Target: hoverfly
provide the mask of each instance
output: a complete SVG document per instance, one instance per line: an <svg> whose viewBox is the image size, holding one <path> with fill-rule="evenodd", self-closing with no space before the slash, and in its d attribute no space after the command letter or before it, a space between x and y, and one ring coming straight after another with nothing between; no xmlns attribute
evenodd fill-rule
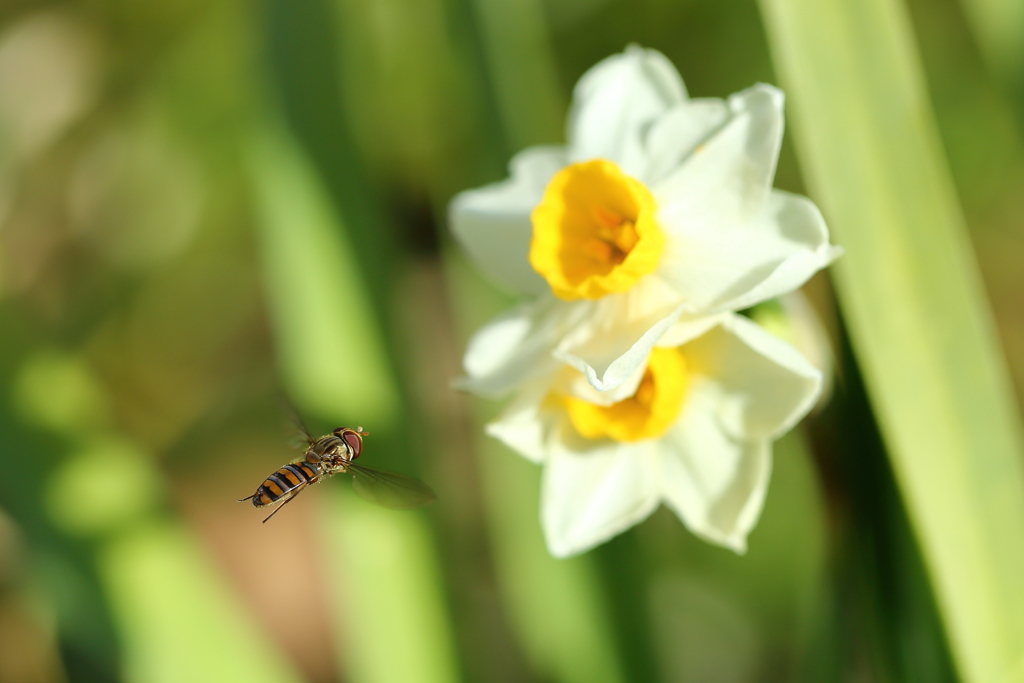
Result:
<svg viewBox="0 0 1024 683"><path fill-rule="evenodd" d="M265 519L264 523L307 487L335 474L348 473L352 475L353 489L363 498L375 504L394 509L409 509L424 506L434 501L436 496L430 487L418 480L405 475L358 465L353 462L361 453L364 437L369 435L361 428L338 427L330 434L314 439L298 419L295 424L301 429L306 443L304 457L283 466L266 478L253 495L238 501L251 500L253 505L258 508L278 504L277 508Z"/></svg>

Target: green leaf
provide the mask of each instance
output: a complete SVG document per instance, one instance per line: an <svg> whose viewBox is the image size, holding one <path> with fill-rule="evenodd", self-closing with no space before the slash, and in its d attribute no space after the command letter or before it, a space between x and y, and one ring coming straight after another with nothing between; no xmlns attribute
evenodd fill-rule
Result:
<svg viewBox="0 0 1024 683"><path fill-rule="evenodd" d="M346 617L339 620L338 649L342 654L348 681L355 683L388 683L402 681L416 681L422 683L458 683L460 677L451 622L440 586L442 578L439 562L425 518L415 513L389 511L362 501L353 496L333 497L323 500L321 534L335 581L334 600L335 612Z"/></svg>
<svg viewBox="0 0 1024 683"><path fill-rule="evenodd" d="M178 525L148 520L110 540L101 551L99 564L124 645L124 680L156 683L175 683L185 681L200 683L296 683L300 680L281 652L269 643L261 628L233 598L232 592L203 553L196 539Z"/></svg>
<svg viewBox="0 0 1024 683"><path fill-rule="evenodd" d="M288 391L300 408L337 421L339 416L369 424L392 422L398 411L397 392L365 284L356 266L358 256L347 243L343 225L320 178L296 142L283 127L267 124L253 128L247 151L256 204L263 266L275 338Z"/></svg>
<svg viewBox="0 0 1024 683"><path fill-rule="evenodd" d="M254 129L248 151L259 215L265 278L284 379L300 407L324 417L348 416L382 428L398 424L400 399L366 283L362 280L342 222L318 173L285 128L268 124ZM332 499L323 519L332 575L346 578L332 582L325 591L334 598L346 679L361 683L395 681L456 682L459 678L453 638L432 536L423 519L410 513L394 513L352 500L343 505ZM362 481L359 492L381 504L397 506L396 489L386 491ZM405 486L421 502L432 493L421 483L390 472L388 481Z"/></svg>
<svg viewBox="0 0 1024 683"><path fill-rule="evenodd" d="M500 118L510 149L517 151L529 145L547 142L561 142L563 120L566 107L557 79L557 73L544 15L545 6L537 0L519 0L515 2L500 0L471 0L476 13L489 79L493 88Z"/></svg>
<svg viewBox="0 0 1024 683"><path fill-rule="evenodd" d="M943 157L906 11L896 0L761 0L775 64L789 95L794 135L808 185L847 254L832 268L838 295L908 511L921 545L957 665L964 680L980 683L1024 680L1024 475L1021 465L1022 437L1018 413L959 207Z"/></svg>
<svg viewBox="0 0 1024 683"><path fill-rule="evenodd" d="M1019 0L963 0L963 9L972 27L982 54L992 69L1008 83L1018 88L1024 75L1024 3Z"/></svg>

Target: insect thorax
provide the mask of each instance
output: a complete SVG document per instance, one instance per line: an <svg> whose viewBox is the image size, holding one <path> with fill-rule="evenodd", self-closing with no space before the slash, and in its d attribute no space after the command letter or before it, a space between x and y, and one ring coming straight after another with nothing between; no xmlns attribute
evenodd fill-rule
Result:
<svg viewBox="0 0 1024 683"><path fill-rule="evenodd" d="M316 464L326 476L345 471L347 466L352 460L352 449L342 438L332 434L321 437L311 444L304 455L307 462Z"/></svg>

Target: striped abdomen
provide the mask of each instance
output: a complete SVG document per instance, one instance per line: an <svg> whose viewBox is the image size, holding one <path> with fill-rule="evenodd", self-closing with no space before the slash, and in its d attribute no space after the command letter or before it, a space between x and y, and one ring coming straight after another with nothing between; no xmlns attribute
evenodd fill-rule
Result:
<svg viewBox="0 0 1024 683"><path fill-rule="evenodd" d="M317 464L301 461L285 465L268 477L257 490L252 499L254 507L262 507L278 501L290 493L297 493L306 486L319 480L321 472Z"/></svg>

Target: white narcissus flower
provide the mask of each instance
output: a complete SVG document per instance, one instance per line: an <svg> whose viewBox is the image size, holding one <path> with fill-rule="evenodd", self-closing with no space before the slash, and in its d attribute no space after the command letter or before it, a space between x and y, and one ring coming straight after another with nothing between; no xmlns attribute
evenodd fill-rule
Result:
<svg viewBox="0 0 1024 683"><path fill-rule="evenodd" d="M466 357L467 389L487 395L499 395L564 363L578 369L596 390L612 390L634 376L659 338L676 323L748 307L797 288L838 255L820 213L810 200L771 188L783 130L783 95L773 86L759 85L725 99L689 99L677 71L660 52L633 47L592 67L576 86L566 146L529 148L513 158L509 180L458 195L449 212L454 233L485 273L514 290L542 296L489 324L472 339Z"/></svg>
<svg viewBox="0 0 1024 683"><path fill-rule="evenodd" d="M815 367L822 372L822 391L812 413L820 411L830 401L838 367L832 340L823 320L801 289L784 295L774 300L761 304L747 312L750 318L764 329L790 343Z"/></svg>
<svg viewBox="0 0 1024 683"><path fill-rule="evenodd" d="M693 323L677 324L663 337L634 374L613 391L597 392L577 369L562 365L528 382L499 419L488 426L486 431L529 459L544 465L541 520L550 553L560 558L582 552L643 520L664 501L696 535L741 553L762 508L771 468L771 443L806 414L817 400L822 374L789 345L740 315L725 313Z"/></svg>

